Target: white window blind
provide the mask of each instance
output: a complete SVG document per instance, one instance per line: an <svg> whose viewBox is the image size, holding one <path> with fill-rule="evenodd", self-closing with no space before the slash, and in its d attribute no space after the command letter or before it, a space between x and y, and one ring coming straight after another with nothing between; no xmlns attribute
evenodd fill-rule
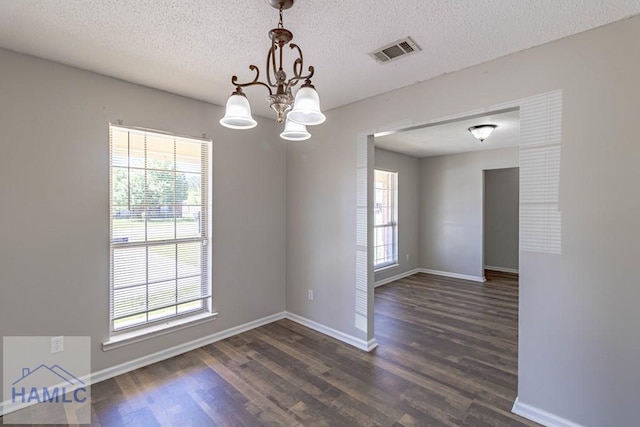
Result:
<svg viewBox="0 0 640 427"><path fill-rule="evenodd" d="M210 225L210 141L182 137L110 125L110 254L111 258L110 303L111 328L113 332L142 326L172 317L182 317L210 310Z"/></svg>
<svg viewBox="0 0 640 427"><path fill-rule="evenodd" d="M367 333L368 329L368 310L369 252L368 244L369 240L368 232L369 222L369 203L368 199L369 195L368 160L369 150L373 155L373 137L365 133L359 133L357 141L356 155L357 169L356 200L356 241L355 278L355 327Z"/></svg>
<svg viewBox="0 0 640 427"><path fill-rule="evenodd" d="M526 251L558 254L562 253L562 217L560 207L560 177L562 121L562 91L557 91L522 100L520 110L521 121L520 138L520 249Z"/></svg>
<svg viewBox="0 0 640 427"><path fill-rule="evenodd" d="M374 175L374 268L380 268L397 263L397 172L393 172L375 169Z"/></svg>

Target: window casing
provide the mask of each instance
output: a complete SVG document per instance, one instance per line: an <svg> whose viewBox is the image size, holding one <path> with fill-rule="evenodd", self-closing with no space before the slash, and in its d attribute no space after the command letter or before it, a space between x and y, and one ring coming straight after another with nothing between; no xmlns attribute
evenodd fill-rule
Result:
<svg viewBox="0 0 640 427"><path fill-rule="evenodd" d="M374 172L374 268L379 269L398 264L397 235L398 237L397 206L397 172L376 169Z"/></svg>
<svg viewBox="0 0 640 427"><path fill-rule="evenodd" d="M109 159L110 164L110 325L112 334L148 327L168 319L185 318L211 311L211 259L210 250L211 220L211 141L188 138L132 128L110 125Z"/></svg>

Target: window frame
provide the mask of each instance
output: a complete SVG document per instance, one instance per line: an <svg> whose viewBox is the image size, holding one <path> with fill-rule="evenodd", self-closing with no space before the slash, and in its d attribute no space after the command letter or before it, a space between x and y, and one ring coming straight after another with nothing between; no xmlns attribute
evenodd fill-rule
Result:
<svg viewBox="0 0 640 427"><path fill-rule="evenodd" d="M109 123L109 267L110 271L109 286L109 340L102 344L104 350L121 346L129 342L136 342L146 335L153 336L165 333L172 329L179 329L216 318L218 314L213 312L212 289L212 173L212 140L151 129ZM113 157L113 130L141 133L147 135L174 139L174 148L176 141L190 141L200 144L201 155L200 160L200 209L198 219L201 224L198 237L179 238L176 234L171 239L149 240L145 222L145 239L141 242L131 243L114 241L114 206L120 206L114 204L113 185L114 162ZM146 247L145 269L147 291L146 302L146 311L140 313L149 313L159 309L157 307L149 309L148 293L149 281L149 269L148 247L175 244L177 257L178 245L191 242L200 242L202 246L200 250L200 276L201 284L199 297L195 299L201 301L200 308L180 313L178 311L180 305L187 302L177 302L167 307L175 307L177 313L151 320L147 319L144 323L127 327L116 328L114 312L115 293L114 272L114 250L119 248L134 247ZM154 167L148 167L145 141L144 167L136 169L145 171L145 176ZM130 155L128 155L129 163L126 171L131 172ZM173 280L180 280L177 269ZM174 163L173 173L179 173ZM147 191L145 177L145 193Z"/></svg>
<svg viewBox="0 0 640 427"><path fill-rule="evenodd" d="M399 179L397 171L380 168L374 168L373 193L373 206L374 210L373 215L373 231L374 239L373 246L374 252L373 257L374 271L378 271L399 265L398 248L398 183ZM392 193L390 211L390 221L377 225L375 216L377 207L376 186L377 181L375 176L377 172L388 174L393 177L390 190ZM379 248L376 230L381 228L391 228L392 240L391 244L392 254L391 258L377 264L377 248Z"/></svg>

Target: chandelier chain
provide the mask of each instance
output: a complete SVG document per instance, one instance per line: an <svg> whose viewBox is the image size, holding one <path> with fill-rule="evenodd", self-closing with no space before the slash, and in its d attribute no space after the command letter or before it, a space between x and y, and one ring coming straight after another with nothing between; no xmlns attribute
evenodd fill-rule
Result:
<svg viewBox="0 0 640 427"><path fill-rule="evenodd" d="M280 2L279 13L279 21L278 28L284 28L283 23L283 4L284 3Z"/></svg>

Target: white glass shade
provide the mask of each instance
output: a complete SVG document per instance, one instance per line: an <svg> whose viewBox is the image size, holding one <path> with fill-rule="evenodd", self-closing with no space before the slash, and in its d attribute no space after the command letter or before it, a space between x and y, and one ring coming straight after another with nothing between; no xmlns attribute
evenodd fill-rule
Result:
<svg viewBox="0 0 640 427"><path fill-rule="evenodd" d="M284 131L279 135L282 139L294 141L302 141L310 138L311 134L307 131L306 126L292 121L287 118L285 124Z"/></svg>
<svg viewBox="0 0 640 427"><path fill-rule="evenodd" d="M311 87L306 87L302 86L298 91L296 95L293 109L289 112L287 117L292 121L306 126L322 124L326 119L326 118L320 109L319 97L315 89Z"/></svg>
<svg viewBox="0 0 640 427"><path fill-rule="evenodd" d="M487 125L482 125L470 127L468 130L471 132L474 137L478 139L482 142L483 141L490 136L497 126L489 124Z"/></svg>
<svg viewBox="0 0 640 427"><path fill-rule="evenodd" d="M218 122L223 126L233 129L250 129L256 126L257 122L252 118L250 105L246 96L236 94L232 94L228 99L226 105L225 116Z"/></svg>

